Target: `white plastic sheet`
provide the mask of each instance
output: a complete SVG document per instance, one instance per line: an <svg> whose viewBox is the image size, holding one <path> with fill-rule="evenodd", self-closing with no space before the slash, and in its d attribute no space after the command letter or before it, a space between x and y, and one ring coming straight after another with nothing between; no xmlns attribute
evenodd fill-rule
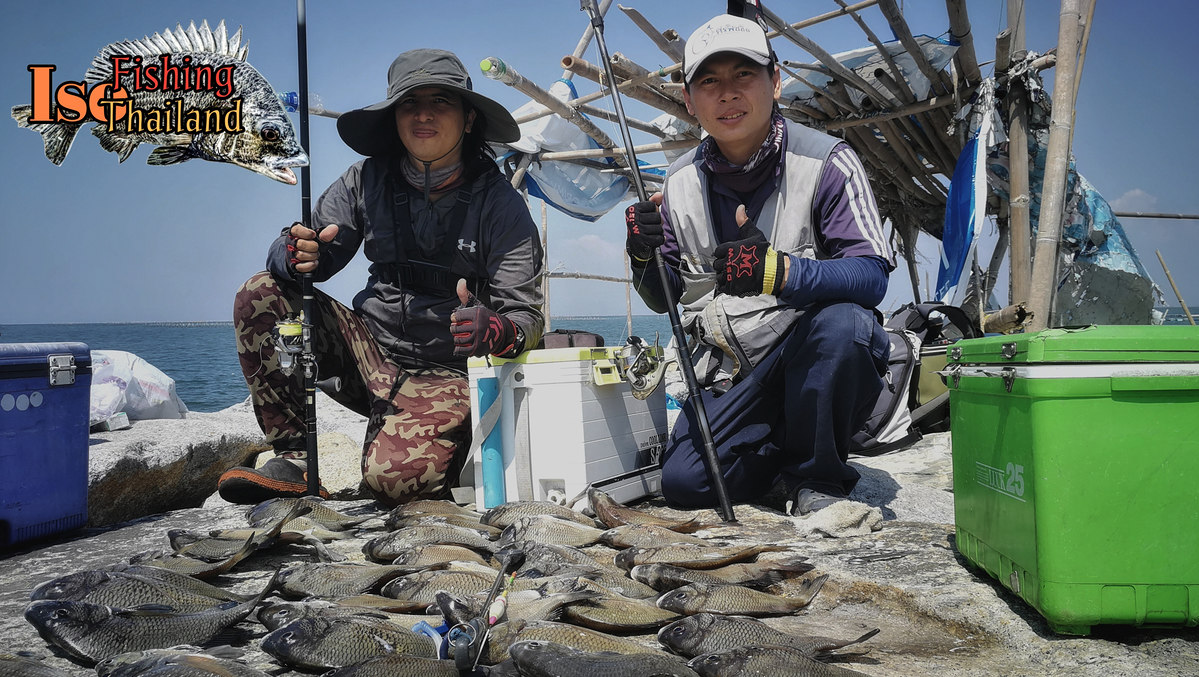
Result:
<svg viewBox="0 0 1199 677"><path fill-rule="evenodd" d="M92 350L91 354L93 375L90 393L89 425L94 425L107 419L118 412L125 412L131 420L160 419L182 419L189 410L176 393L175 381L160 370L136 355L125 351L103 350Z"/></svg>

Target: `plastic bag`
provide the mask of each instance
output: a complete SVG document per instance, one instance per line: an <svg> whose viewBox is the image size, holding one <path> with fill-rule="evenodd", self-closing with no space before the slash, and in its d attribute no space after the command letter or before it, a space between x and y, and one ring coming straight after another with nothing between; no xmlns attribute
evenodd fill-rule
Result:
<svg viewBox="0 0 1199 677"><path fill-rule="evenodd" d="M90 393L89 426L99 423L119 412L125 412L131 420L184 418L188 410L176 393L175 381L160 370L136 355L125 351L103 350L92 350L91 354L93 371Z"/></svg>

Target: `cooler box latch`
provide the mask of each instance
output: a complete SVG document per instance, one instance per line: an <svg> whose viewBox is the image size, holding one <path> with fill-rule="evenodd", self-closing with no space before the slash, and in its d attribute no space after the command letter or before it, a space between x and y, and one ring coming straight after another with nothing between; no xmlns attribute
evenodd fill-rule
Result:
<svg viewBox="0 0 1199 677"><path fill-rule="evenodd" d="M617 384L621 382L621 376L617 368L616 364L609 359L602 359L593 361L593 381L597 386L612 385Z"/></svg>
<svg viewBox="0 0 1199 677"><path fill-rule="evenodd" d="M49 373L49 386L73 385L76 380L76 367L74 355L69 354L48 355Z"/></svg>

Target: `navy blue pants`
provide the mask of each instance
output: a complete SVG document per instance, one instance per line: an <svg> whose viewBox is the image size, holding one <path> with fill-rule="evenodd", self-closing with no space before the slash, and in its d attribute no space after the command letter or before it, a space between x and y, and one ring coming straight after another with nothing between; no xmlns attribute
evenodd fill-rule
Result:
<svg viewBox="0 0 1199 677"><path fill-rule="evenodd" d="M704 389L702 398L730 498L732 502L751 502L766 493L781 476L791 491L804 487L836 495L848 495L861 475L846 464L850 439L866 421L882 388L890 340L872 311L851 302L811 305L784 339L743 379L721 396ZM693 403L685 402L663 456L662 493L669 502L683 508L714 507L718 501L709 479Z"/></svg>

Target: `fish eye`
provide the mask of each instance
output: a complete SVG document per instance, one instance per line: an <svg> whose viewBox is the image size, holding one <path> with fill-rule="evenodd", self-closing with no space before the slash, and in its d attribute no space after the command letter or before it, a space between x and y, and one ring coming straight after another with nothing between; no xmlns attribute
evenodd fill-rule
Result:
<svg viewBox="0 0 1199 677"><path fill-rule="evenodd" d="M268 124L269 125L264 125L260 131L260 135L266 142L277 142L282 138L279 130L276 126Z"/></svg>
<svg viewBox="0 0 1199 677"><path fill-rule="evenodd" d="M61 619L68 617L68 615L65 609L55 609L51 614L51 618L56 620Z"/></svg>
<svg viewBox="0 0 1199 677"><path fill-rule="evenodd" d="M686 634L686 628L680 625L671 629L669 634L675 636L682 636Z"/></svg>
<svg viewBox="0 0 1199 677"><path fill-rule="evenodd" d="M291 643L295 641L295 633L290 631L285 633L280 637L283 642Z"/></svg>

